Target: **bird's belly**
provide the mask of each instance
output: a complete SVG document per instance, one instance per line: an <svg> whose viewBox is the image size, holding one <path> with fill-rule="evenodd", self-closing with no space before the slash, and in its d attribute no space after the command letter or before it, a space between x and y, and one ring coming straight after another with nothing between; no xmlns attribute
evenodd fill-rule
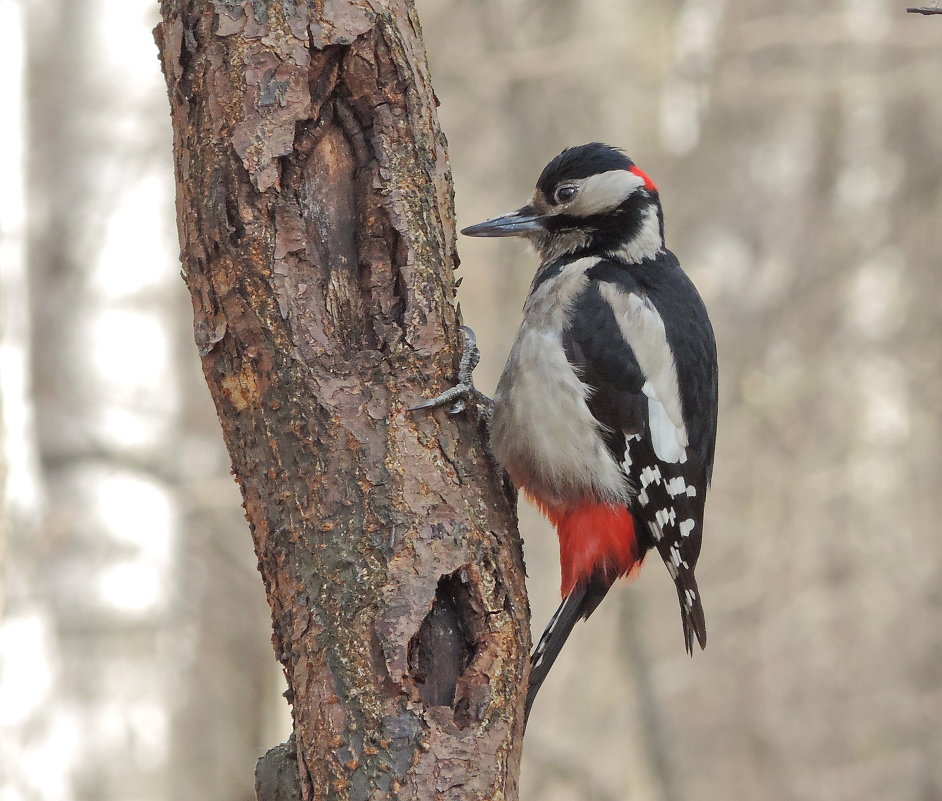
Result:
<svg viewBox="0 0 942 801"><path fill-rule="evenodd" d="M519 333L497 388L491 431L492 452L515 484L545 504L577 503L588 498L607 503L622 503L627 500L628 488L624 473L615 462L600 435L600 426L589 410L586 400L589 389L579 378L566 358L559 333L556 329L524 326Z"/></svg>

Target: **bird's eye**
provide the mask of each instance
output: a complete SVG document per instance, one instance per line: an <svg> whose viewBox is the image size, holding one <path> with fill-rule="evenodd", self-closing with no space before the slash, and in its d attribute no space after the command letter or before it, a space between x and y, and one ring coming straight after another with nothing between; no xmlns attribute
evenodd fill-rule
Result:
<svg viewBox="0 0 942 801"><path fill-rule="evenodd" d="M570 185L564 185L556 188L554 195L555 200L559 203L565 203L571 200L576 195L578 191L577 187Z"/></svg>

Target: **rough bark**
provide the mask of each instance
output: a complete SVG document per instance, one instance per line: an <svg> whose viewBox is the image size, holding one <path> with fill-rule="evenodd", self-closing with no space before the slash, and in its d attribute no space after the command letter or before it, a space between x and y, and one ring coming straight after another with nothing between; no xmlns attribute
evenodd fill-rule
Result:
<svg viewBox="0 0 942 801"><path fill-rule="evenodd" d="M301 799L515 799L523 721L521 713L529 641L522 558L511 506L482 444L480 429L470 417L407 412L407 406L444 387L458 360L452 272L457 263L450 179L416 15L408 1L162 0L162 22L156 30L172 111L183 274L193 298L196 339L240 487L273 617L273 645L286 673L293 713ZM292 795L276 763L294 759L284 746L259 768L259 797Z"/></svg>

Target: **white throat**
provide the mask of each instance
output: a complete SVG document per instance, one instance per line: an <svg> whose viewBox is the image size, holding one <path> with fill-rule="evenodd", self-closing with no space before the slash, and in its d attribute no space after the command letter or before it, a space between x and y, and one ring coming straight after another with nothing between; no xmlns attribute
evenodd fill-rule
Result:
<svg viewBox="0 0 942 801"><path fill-rule="evenodd" d="M541 264L546 265L563 256L571 254L586 247L589 241L587 235L579 229L575 228L570 231L561 232L550 236L544 236L533 240L535 246L540 255Z"/></svg>

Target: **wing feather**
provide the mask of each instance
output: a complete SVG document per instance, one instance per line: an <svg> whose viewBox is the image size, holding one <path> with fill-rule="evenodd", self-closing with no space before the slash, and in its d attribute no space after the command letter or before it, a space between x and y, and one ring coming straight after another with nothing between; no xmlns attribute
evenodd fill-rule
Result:
<svg viewBox="0 0 942 801"><path fill-rule="evenodd" d="M629 506L642 531L651 537L644 545L656 547L677 587L688 651L695 636L702 646L706 637L702 608L694 574L701 544L703 509L709 467L700 456L707 451L712 461L712 443L691 442L691 431L698 435L701 429L686 425L684 397L678 376L690 372L678 369L660 312L625 269L599 267L594 278L576 300L562 338L567 358L591 391L587 405L606 433L606 444L627 475L634 492Z"/></svg>

